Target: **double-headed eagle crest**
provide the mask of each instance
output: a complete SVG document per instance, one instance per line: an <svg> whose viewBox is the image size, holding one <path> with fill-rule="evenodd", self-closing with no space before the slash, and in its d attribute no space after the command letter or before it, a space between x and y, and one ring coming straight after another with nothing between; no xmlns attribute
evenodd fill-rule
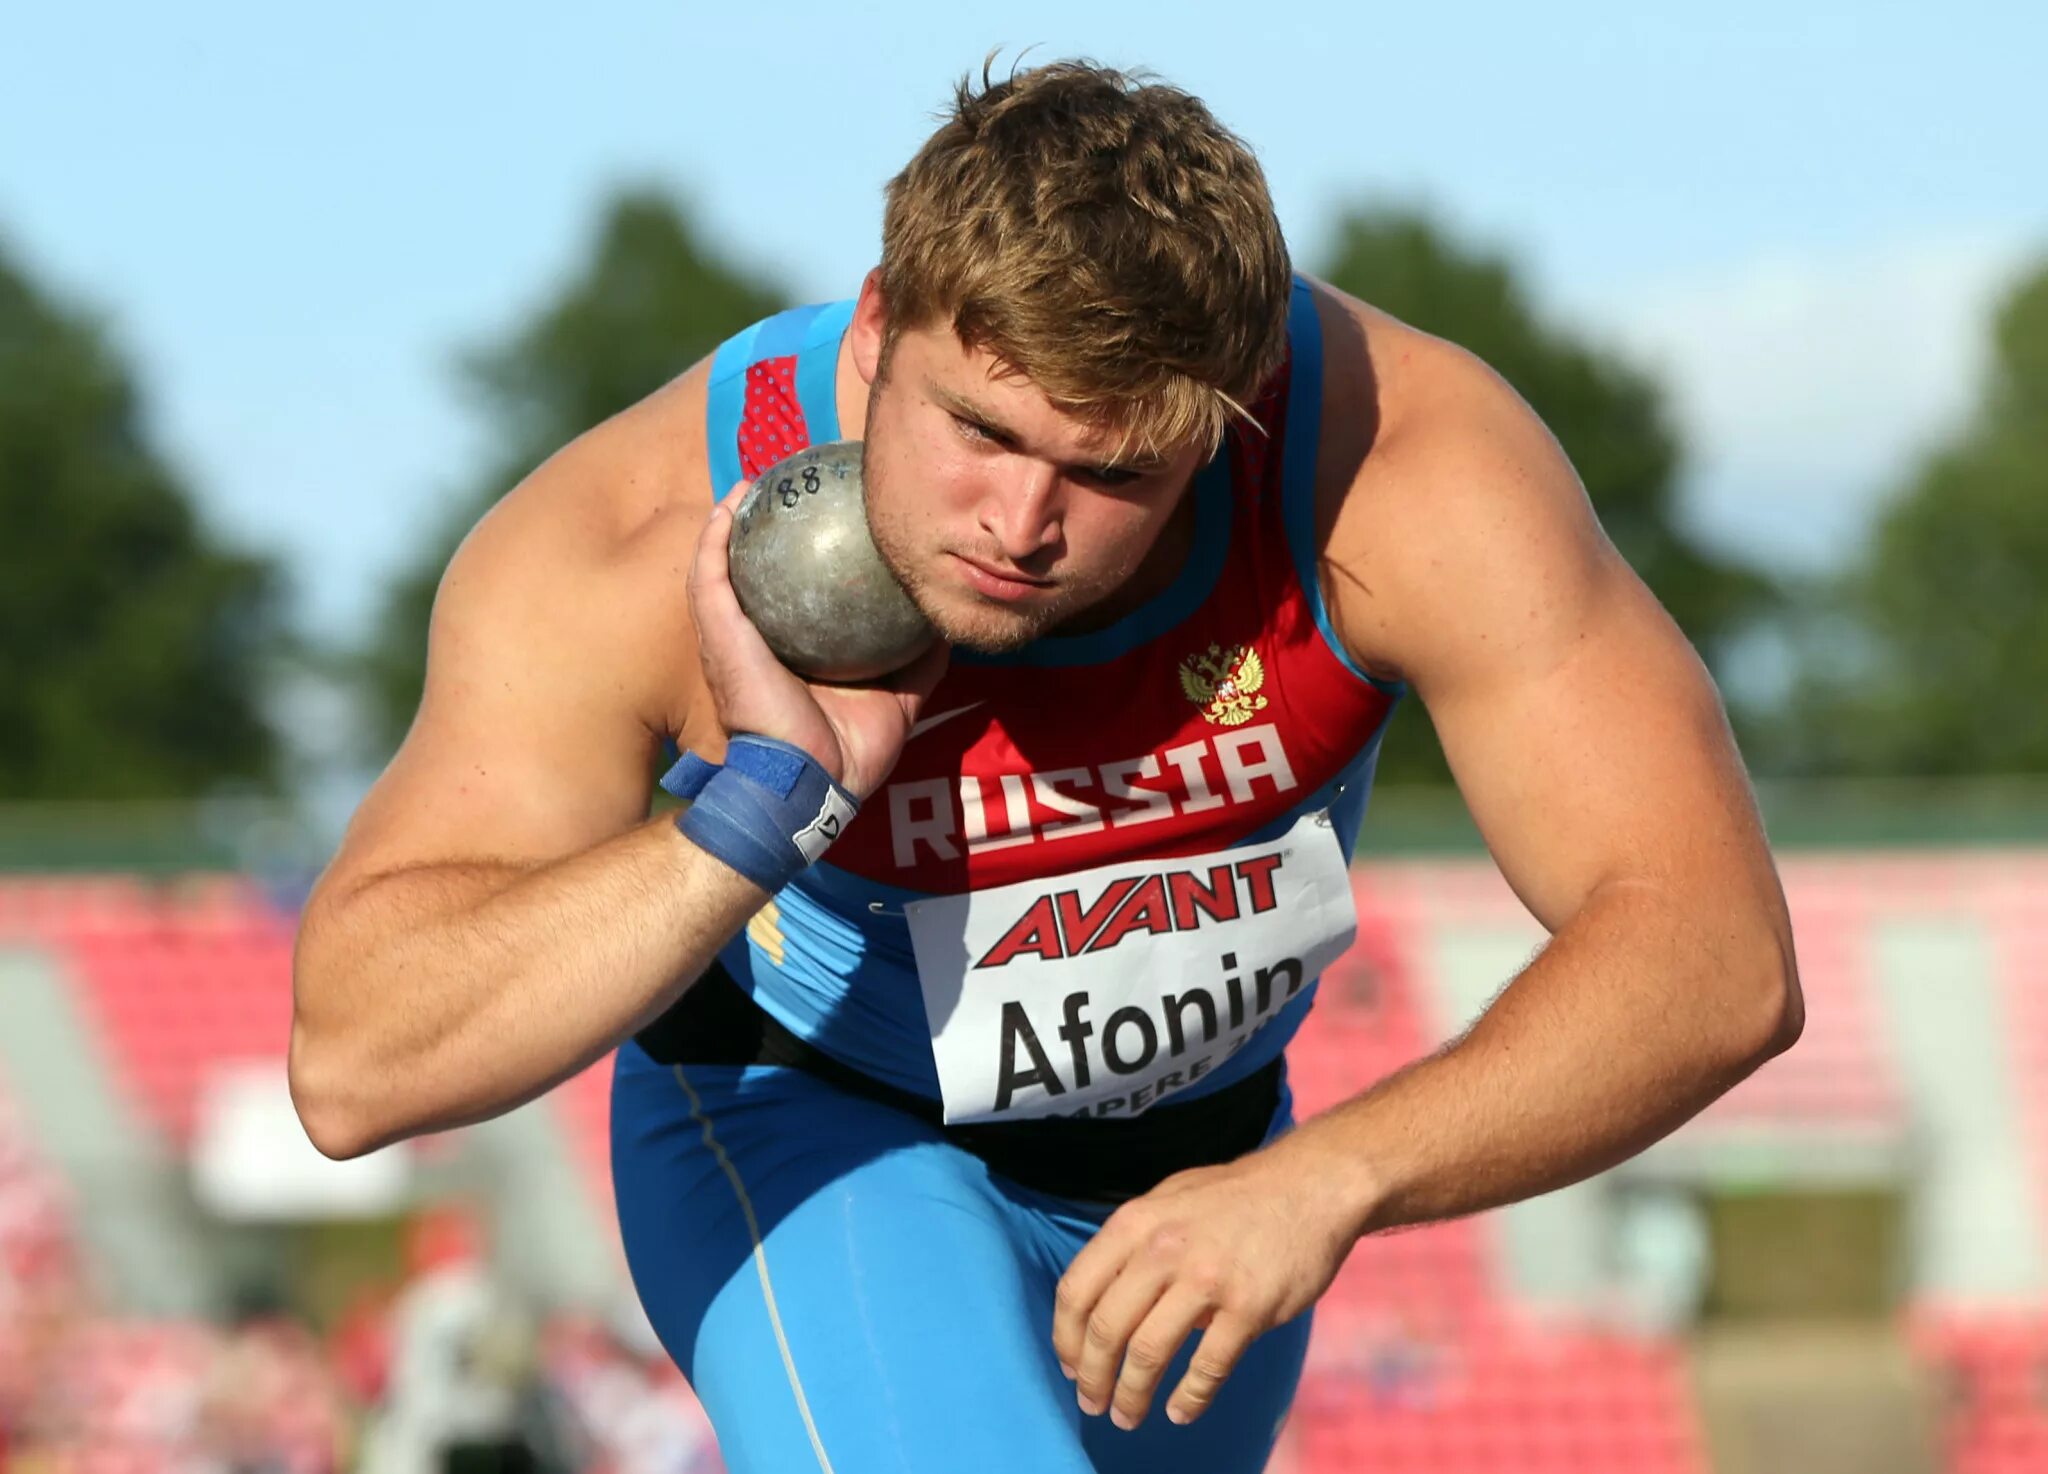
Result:
<svg viewBox="0 0 2048 1474"><path fill-rule="evenodd" d="M1245 645L1225 647L1213 642L1205 650L1183 659L1178 669L1182 691L1189 701L1200 707L1205 718L1223 726L1238 726L1268 705L1267 697L1257 694L1265 681L1264 665L1255 649Z"/></svg>

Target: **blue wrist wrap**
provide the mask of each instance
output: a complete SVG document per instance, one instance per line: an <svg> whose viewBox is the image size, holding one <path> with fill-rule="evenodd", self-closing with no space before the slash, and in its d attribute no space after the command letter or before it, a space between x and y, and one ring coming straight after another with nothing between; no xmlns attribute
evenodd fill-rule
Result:
<svg viewBox="0 0 2048 1474"><path fill-rule="evenodd" d="M811 756L791 744L751 734L737 734L729 740L726 761L722 768L687 752L660 784L674 795L694 800L677 825L692 842L772 894L819 857L857 813L858 803Z"/></svg>
<svg viewBox="0 0 2048 1474"><path fill-rule="evenodd" d="M677 762L660 781L660 786L674 797L684 800L694 800L709 781L722 770L722 766L705 760L692 751L684 750Z"/></svg>

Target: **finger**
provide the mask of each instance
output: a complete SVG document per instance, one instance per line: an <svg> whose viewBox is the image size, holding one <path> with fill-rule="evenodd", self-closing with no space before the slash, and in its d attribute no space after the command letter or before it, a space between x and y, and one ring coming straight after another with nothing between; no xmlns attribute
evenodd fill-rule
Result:
<svg viewBox="0 0 2048 1474"><path fill-rule="evenodd" d="M1257 1334L1257 1326L1241 1316L1218 1313L1211 1322L1191 1358L1189 1368L1168 1401L1167 1416L1172 1423L1185 1424L1198 1417L1211 1406L1219 1390Z"/></svg>
<svg viewBox="0 0 2048 1474"><path fill-rule="evenodd" d="M1198 1284L1184 1279L1171 1283L1131 1335L1112 1398L1112 1422L1126 1430L1135 1429L1145 1418L1160 1380L1195 1327L1213 1310L1213 1293Z"/></svg>
<svg viewBox="0 0 2048 1474"><path fill-rule="evenodd" d="M700 535L691 571L692 590L700 583L729 583L729 548L734 510L744 487L737 487L714 506Z"/></svg>
<svg viewBox="0 0 2048 1474"><path fill-rule="evenodd" d="M1078 1404L1087 1415L1098 1415L1108 1408L1131 1337L1171 1283L1171 1268L1140 1255L1126 1260L1118 1277L1105 1289L1083 1324L1081 1359L1074 1365Z"/></svg>
<svg viewBox="0 0 2048 1474"><path fill-rule="evenodd" d="M1053 1337L1056 1354L1064 1372L1072 1379L1080 1362L1087 1319L1129 1255L1134 1239L1125 1233L1114 1216L1076 1255L1061 1279L1055 1293Z"/></svg>
<svg viewBox="0 0 2048 1474"><path fill-rule="evenodd" d="M729 579L729 546L733 525L733 507L745 488L740 486L714 508L700 536L689 576L689 594L692 618L707 658L722 652L755 660L774 658L739 603Z"/></svg>
<svg viewBox="0 0 2048 1474"><path fill-rule="evenodd" d="M715 504L700 535L690 579L693 588L701 580L729 586L729 545L735 516L741 503L752 488L751 483L741 481L728 490Z"/></svg>

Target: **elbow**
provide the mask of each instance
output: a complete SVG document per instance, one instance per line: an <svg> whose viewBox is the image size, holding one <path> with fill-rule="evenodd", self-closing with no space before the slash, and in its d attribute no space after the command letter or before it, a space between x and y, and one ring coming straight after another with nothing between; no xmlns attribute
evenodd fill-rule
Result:
<svg viewBox="0 0 2048 1474"><path fill-rule="evenodd" d="M1785 988L1776 1013L1775 1027L1767 1046L1768 1055L1773 1057L1787 1051L1797 1043L1803 1033L1805 1018L1803 995L1795 971L1787 979Z"/></svg>
<svg viewBox="0 0 2048 1474"><path fill-rule="evenodd" d="M322 1155L340 1162L365 1155L393 1139L386 1126L372 1118L361 1092L349 1086L358 1075L336 1059L334 1045L317 1042L302 1022L294 1020L288 1056L288 1082L294 1109L309 1140Z"/></svg>
<svg viewBox="0 0 2048 1474"><path fill-rule="evenodd" d="M365 1007L345 968L337 968L323 931L302 923L293 958L293 1009L287 1057L288 1086L294 1110L309 1141L323 1155L338 1162L364 1156L407 1135L403 1123L393 1117L392 1092L382 1086L394 1076L369 1028L377 1010Z"/></svg>
<svg viewBox="0 0 2048 1474"><path fill-rule="evenodd" d="M1752 981L1744 991L1737 1041L1740 1062L1752 1069L1790 1050L1802 1035L1805 1022L1804 1000L1790 933L1788 929L1772 936L1763 948L1758 964L1747 972Z"/></svg>

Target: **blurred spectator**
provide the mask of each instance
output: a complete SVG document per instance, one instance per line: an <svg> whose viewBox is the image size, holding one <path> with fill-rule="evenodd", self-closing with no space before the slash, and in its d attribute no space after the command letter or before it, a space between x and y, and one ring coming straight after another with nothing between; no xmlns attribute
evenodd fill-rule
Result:
<svg viewBox="0 0 2048 1474"><path fill-rule="evenodd" d="M422 1215L412 1226L407 1241L408 1281L393 1303L389 1325L390 1367L381 1416L369 1434L363 1467L370 1474L539 1474L540 1464L524 1424L537 1395L538 1365L535 1329L518 1304L491 1275L482 1231L475 1218L458 1208L437 1208Z"/></svg>
<svg viewBox="0 0 2048 1474"><path fill-rule="evenodd" d="M1362 1359L1363 1378L1375 1404L1381 1407L1429 1408L1440 1400L1450 1342L1433 1331L1422 1313L1411 1307L1396 1307L1374 1318L1365 1329Z"/></svg>
<svg viewBox="0 0 2048 1474"><path fill-rule="evenodd" d="M355 1405L367 1408L382 1404L390 1372L389 1322L395 1291L384 1285L362 1291L341 1313L328 1338L328 1358L340 1387Z"/></svg>
<svg viewBox="0 0 2048 1474"><path fill-rule="evenodd" d="M71 1344L86 1309L82 1275L69 1237L67 1204L58 1182L32 1153L25 1130L5 1097L0 1095L0 1470L18 1474L50 1468L50 1452L64 1431L63 1407L54 1392L62 1384L61 1369L66 1347Z"/></svg>
<svg viewBox="0 0 2048 1474"><path fill-rule="evenodd" d="M637 1302L621 1307L617 1325L591 1314L562 1315L549 1322L544 1344L548 1380L563 1400L582 1449L580 1467L592 1474L722 1474L724 1468L709 1421L688 1385L654 1337Z"/></svg>
<svg viewBox="0 0 2048 1474"><path fill-rule="evenodd" d="M225 1334L216 1344L199 1394L194 1443L200 1459L220 1474L333 1474L339 1465L342 1427L341 1402L318 1345L306 1327L287 1315L279 1298L265 1291L244 1295Z"/></svg>

